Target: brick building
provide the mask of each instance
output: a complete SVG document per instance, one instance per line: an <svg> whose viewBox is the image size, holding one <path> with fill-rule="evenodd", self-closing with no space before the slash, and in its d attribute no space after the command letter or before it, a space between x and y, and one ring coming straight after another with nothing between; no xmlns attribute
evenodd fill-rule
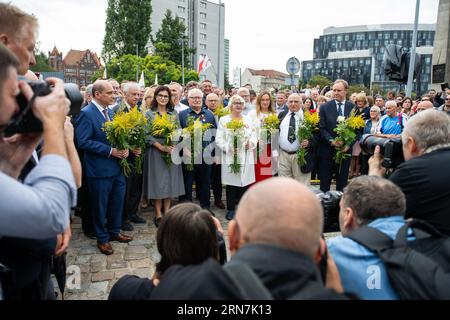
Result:
<svg viewBox="0 0 450 320"><path fill-rule="evenodd" d="M88 85L92 83L92 76L101 66L100 61L96 53L89 50L82 51L76 50L70 50L63 60L64 72L64 81L67 83L74 83L81 87Z"/></svg>

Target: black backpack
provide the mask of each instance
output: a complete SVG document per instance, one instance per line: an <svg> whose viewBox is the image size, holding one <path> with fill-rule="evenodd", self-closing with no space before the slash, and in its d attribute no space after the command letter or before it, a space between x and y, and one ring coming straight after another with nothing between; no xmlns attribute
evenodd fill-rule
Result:
<svg viewBox="0 0 450 320"><path fill-rule="evenodd" d="M450 238L444 236L431 225L421 220L410 220L398 232L394 240L379 230L366 226L360 228L351 233L348 237L371 251L376 252L385 265L392 286L402 300L450 300ZM412 229L416 240L408 241L408 229Z"/></svg>

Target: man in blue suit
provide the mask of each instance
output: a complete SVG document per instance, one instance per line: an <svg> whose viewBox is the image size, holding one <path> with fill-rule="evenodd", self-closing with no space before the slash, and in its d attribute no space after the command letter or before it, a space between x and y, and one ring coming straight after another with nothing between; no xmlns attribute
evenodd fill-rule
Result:
<svg viewBox="0 0 450 320"><path fill-rule="evenodd" d="M113 113L107 106L114 103L114 93L112 85L108 82L103 80L99 80L94 83L93 90L93 101L83 109L77 119L76 134L79 148L84 151L84 163L91 202L91 209L97 241L97 245L102 253L107 255L114 254L110 241L116 241L124 243L132 241L132 237L127 236L120 233L122 222L122 211L125 197L126 185L118 160L127 158L130 150L118 150L110 145L102 128L105 122L110 121L113 117Z"/></svg>
<svg viewBox="0 0 450 320"><path fill-rule="evenodd" d="M324 192L330 191L333 171L335 172L336 180L336 190L342 191L347 184L351 157L342 161L340 165L333 160L336 150L343 147L343 142L339 141L334 141L337 135L334 130L337 126L339 116L348 118L352 110L355 106L350 102L345 100L348 92L348 84L345 80L337 79L333 86L334 99L328 102L320 107L320 121L319 125L320 131L319 164L320 170L320 189ZM345 148L344 151L351 152L351 148Z"/></svg>

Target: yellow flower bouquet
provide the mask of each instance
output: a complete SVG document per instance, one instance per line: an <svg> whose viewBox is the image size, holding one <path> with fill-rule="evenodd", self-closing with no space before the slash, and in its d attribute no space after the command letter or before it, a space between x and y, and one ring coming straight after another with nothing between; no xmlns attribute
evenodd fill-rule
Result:
<svg viewBox="0 0 450 320"><path fill-rule="evenodd" d="M113 120L105 123L103 129L105 132L108 140L114 148L121 150L127 150L125 149L134 150L140 148L141 150L145 150L146 140L147 129L148 130L146 117L136 108L133 108L130 112L126 113L122 112L116 114ZM142 172L143 153L139 156L135 157L135 163L131 166L127 159L121 159L120 164L123 170L124 175L128 177L133 167L136 173L141 174Z"/></svg>
<svg viewBox="0 0 450 320"><path fill-rule="evenodd" d="M277 114L272 114L268 116L263 120L263 122L262 129L266 131L267 135L267 141L271 141L271 135L278 130L279 130L280 125L280 121Z"/></svg>
<svg viewBox="0 0 450 320"><path fill-rule="evenodd" d="M338 124L334 131L338 136L334 139L334 143L339 141L343 143L342 147L337 150L334 159L337 164L341 164L343 160L344 160L352 156L343 150L350 147L354 143L357 136L357 130L364 128L366 124L362 116L363 115L356 115L355 108L350 114L349 118L339 117L338 120Z"/></svg>
<svg viewBox="0 0 450 320"><path fill-rule="evenodd" d="M168 146L172 146L172 140L173 134L177 128L175 116L164 114L162 115L156 114L154 119L151 124L150 128L151 135L155 137L161 137L165 139L165 144ZM171 154L165 153L164 152L163 157L168 167L171 167L172 161Z"/></svg>
<svg viewBox="0 0 450 320"><path fill-rule="evenodd" d="M317 112L312 113L308 111L304 111L304 117L302 125L299 126L297 134L299 143L300 144L305 140L310 140L313 136L319 129L318 125L320 120L319 115ZM297 161L300 166L304 166L306 163L306 157L308 153L308 149L300 147L297 153Z"/></svg>
<svg viewBox="0 0 450 320"><path fill-rule="evenodd" d="M222 106L220 106L214 111L214 115L218 117L219 120L222 117L229 115L231 113L229 109Z"/></svg>
<svg viewBox="0 0 450 320"><path fill-rule="evenodd" d="M231 134L232 134L233 144L233 163L229 165L231 172L235 174L240 173L241 168L241 164L240 164L238 155L239 153L239 140L243 141L244 136L243 132L244 126L243 118L238 120L234 119L228 123L226 127L229 129Z"/></svg>
<svg viewBox="0 0 450 320"><path fill-rule="evenodd" d="M190 143L190 160L188 164L186 164L186 168L189 172L194 170L195 154L195 150L196 150L195 146L200 144L200 147L197 148L197 150L203 150L202 146L203 136L206 131L212 126L210 123L203 123L200 118L196 120L192 117L188 117L188 124L186 128L184 128L182 134L184 139L189 139ZM201 138L196 140L196 132L197 134L201 133Z"/></svg>

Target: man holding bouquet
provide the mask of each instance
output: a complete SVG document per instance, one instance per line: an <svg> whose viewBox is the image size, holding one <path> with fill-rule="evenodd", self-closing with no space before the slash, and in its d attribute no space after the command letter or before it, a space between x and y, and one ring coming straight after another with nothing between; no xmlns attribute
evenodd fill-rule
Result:
<svg viewBox="0 0 450 320"><path fill-rule="evenodd" d="M122 222L122 212L126 189L125 179L118 160L127 158L130 150L121 150L111 147L103 130L104 123L113 119L113 112L107 107L114 103L114 93L112 85L104 80L99 80L94 83L93 90L93 101L83 109L77 119L76 132L78 147L84 151L84 164L91 200L91 214L93 219L98 248L104 255L112 255L113 251L110 241L116 241L125 243L131 241L133 238L120 233Z"/></svg>
<svg viewBox="0 0 450 320"><path fill-rule="evenodd" d="M320 187L321 191L326 192L330 190L333 171L335 172L336 180L336 190L342 191L347 183L351 158L343 159L338 165L333 158L337 151L348 152L352 151L350 147L345 147L343 141L336 140L337 135L334 130L337 126L339 117L344 119L349 117L351 112L355 106L352 102L346 101L349 85L345 80L337 79L334 84L333 89L334 99L321 106L320 111L320 121L319 125L320 131L320 139L319 156L320 160L319 164L320 170Z"/></svg>

